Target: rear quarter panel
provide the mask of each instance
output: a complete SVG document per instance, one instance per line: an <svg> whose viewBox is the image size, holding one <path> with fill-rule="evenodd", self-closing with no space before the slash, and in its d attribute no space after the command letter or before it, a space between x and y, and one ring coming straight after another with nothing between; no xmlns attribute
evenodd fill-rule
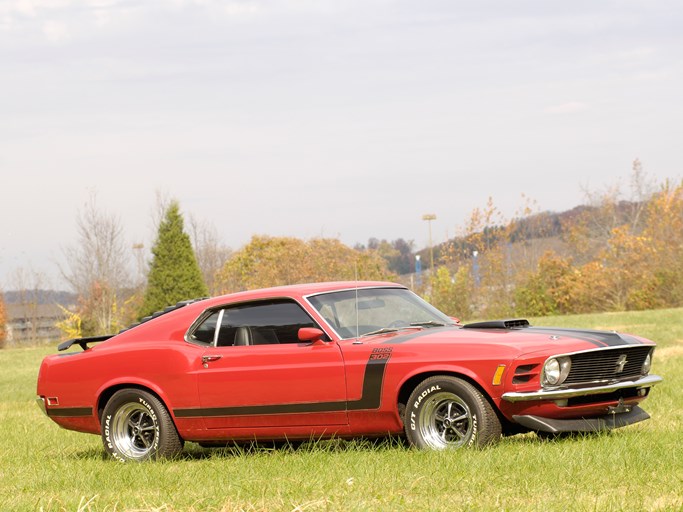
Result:
<svg viewBox="0 0 683 512"><path fill-rule="evenodd" d="M58 406L48 404L46 408L49 416L63 427L98 434L100 426L99 415L105 404L100 402L100 397L111 395L108 391L115 387L139 387L148 389L160 397L170 411L177 407L192 407L198 405L196 378L197 362L200 358L202 348L184 342L166 341L147 341L136 344L128 343L105 343L82 352L73 354L49 356L42 362L37 389L39 395L57 399ZM91 413L87 417L69 416L68 409L90 409ZM199 428L195 423L185 421L177 424L178 428Z"/></svg>

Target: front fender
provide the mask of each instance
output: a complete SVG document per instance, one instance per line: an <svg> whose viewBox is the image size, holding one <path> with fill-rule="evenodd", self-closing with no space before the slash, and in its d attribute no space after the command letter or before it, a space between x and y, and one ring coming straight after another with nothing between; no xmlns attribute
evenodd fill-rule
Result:
<svg viewBox="0 0 683 512"><path fill-rule="evenodd" d="M412 387L428 376L440 374L465 378L476 386L491 400L495 403L500 397L503 391L503 386L493 386L492 382L497 366L490 363L484 368L473 368L457 363L446 363L441 362L427 365L422 365L406 373L395 388L394 403L397 403L399 396L407 386Z"/></svg>

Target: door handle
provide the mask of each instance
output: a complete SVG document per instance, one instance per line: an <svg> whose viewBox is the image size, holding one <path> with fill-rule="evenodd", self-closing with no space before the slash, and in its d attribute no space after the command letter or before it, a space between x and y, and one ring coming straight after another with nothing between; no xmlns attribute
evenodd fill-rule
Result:
<svg viewBox="0 0 683 512"><path fill-rule="evenodd" d="M206 356L202 356L202 362L205 367L209 362L213 362L218 360L222 358L222 355L204 355Z"/></svg>

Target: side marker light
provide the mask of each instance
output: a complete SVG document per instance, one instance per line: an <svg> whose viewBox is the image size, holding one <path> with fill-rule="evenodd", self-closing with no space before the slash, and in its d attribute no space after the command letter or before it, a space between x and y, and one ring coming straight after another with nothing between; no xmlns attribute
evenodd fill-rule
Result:
<svg viewBox="0 0 683 512"><path fill-rule="evenodd" d="M492 385L496 386L501 384L503 375L506 367L505 365L499 365L497 368L493 378Z"/></svg>

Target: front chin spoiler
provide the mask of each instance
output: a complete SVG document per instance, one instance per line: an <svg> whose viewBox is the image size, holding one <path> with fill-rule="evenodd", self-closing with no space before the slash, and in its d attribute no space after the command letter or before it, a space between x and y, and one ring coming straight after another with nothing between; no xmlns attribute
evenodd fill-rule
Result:
<svg viewBox="0 0 683 512"><path fill-rule="evenodd" d="M630 411L626 412L605 415L598 417L574 419L559 419L547 418L531 415L514 415L512 418L515 422L531 430L551 433L574 432L597 432L605 430L609 430L622 427L646 420L650 418L649 414L637 406L633 406Z"/></svg>

